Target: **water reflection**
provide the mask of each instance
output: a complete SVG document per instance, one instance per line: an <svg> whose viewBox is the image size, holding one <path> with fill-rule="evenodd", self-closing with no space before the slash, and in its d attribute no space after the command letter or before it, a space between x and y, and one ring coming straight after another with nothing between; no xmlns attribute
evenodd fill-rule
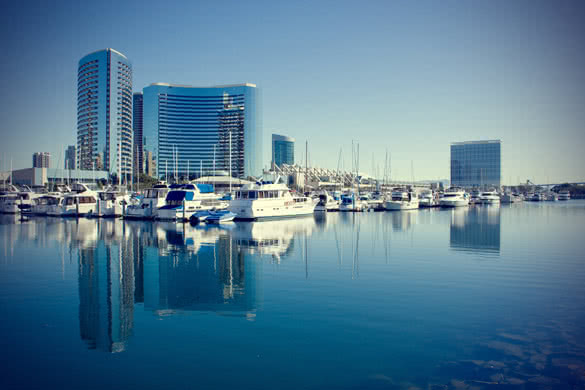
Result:
<svg viewBox="0 0 585 390"><path fill-rule="evenodd" d="M274 262L279 263L281 259L290 255L294 249L294 240L296 236L303 235L310 235L318 226L324 227L324 220L319 216L319 226L314 217L310 216L309 217L289 219L287 220L270 220L236 224L238 225L230 232L239 250L254 255L267 255L271 256Z"/></svg>
<svg viewBox="0 0 585 390"><path fill-rule="evenodd" d="M134 307L135 303L143 303L145 309L160 317L183 311L204 311L241 316L254 320L258 299L258 263L250 260L227 231L221 228L193 227L187 224L153 224L137 222L125 223L118 221L94 221L81 219L76 223L65 224L65 234L70 244L78 249L79 270L78 275L80 336L90 348L110 352L123 352L133 330Z"/></svg>
<svg viewBox="0 0 585 390"><path fill-rule="evenodd" d="M477 252L488 254L499 255L500 249L500 237L501 233L500 214L500 206L477 206L470 208L458 208L451 210L450 239L450 247L454 250L460 251Z"/></svg>
<svg viewBox="0 0 585 390"><path fill-rule="evenodd" d="M6 333L12 335L4 345L8 359L6 371L19 379L29 363L55 373L63 363L98 359L107 370L131 362L128 381L141 385L159 377L173 377L173 387L189 387L191 367L201 368L204 389L222 379L221 388L255 381L259 375L250 365L261 367L279 379L294 371L326 388L405 388L438 389L509 388L583 388L583 311L578 298L583 296L583 245L579 235L583 225L583 204L575 203L582 211L566 212L559 203L543 208L519 205L497 208L480 206L451 210L422 210L405 213L334 213L299 219L236 223L217 228L184 224L41 218L22 221L10 217L1 219L0 266L1 305ZM502 261L469 262L468 253L502 256ZM126 351L122 358L87 354L86 347L109 353ZM147 367L157 365L148 377L133 375L132 367ZM362 362L355 371L338 369L350 359ZM88 377L92 364L80 364L78 377ZM289 388L302 388L301 379L290 377ZM43 351L57 350L60 359L49 359ZM360 382L370 374L384 383ZM157 351L158 361L149 360L149 351ZM281 380L264 387L287 387ZM233 367L232 375L223 375L226 365ZM501 230L506 231L505 242L500 242ZM65 252L71 264L62 264ZM332 378L329 383L319 382L320 378ZM184 372L184 382L174 386Z"/></svg>
<svg viewBox="0 0 585 390"><path fill-rule="evenodd" d="M393 231L397 232L406 231L416 224L416 220L419 210L404 210L406 211L391 212L392 223L392 227Z"/></svg>
<svg viewBox="0 0 585 390"><path fill-rule="evenodd" d="M105 241L93 248L80 248L79 253L79 276L78 280L80 305L79 310L80 332L81 338L86 341L90 349L97 349L109 352L119 352L125 350L126 342L132 333L134 306L134 265L132 248L128 246L124 241L116 245L107 245Z"/></svg>

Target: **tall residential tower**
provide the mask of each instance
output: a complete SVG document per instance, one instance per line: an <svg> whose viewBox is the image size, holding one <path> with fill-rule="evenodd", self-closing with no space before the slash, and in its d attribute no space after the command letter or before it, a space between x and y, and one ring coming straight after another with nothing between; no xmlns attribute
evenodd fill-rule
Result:
<svg viewBox="0 0 585 390"><path fill-rule="evenodd" d="M33 161L33 168L49 168L50 162L50 153L48 152L35 152L32 159Z"/></svg>
<svg viewBox="0 0 585 390"><path fill-rule="evenodd" d="M110 175L129 175L132 169L133 151L132 116L132 67L128 59L122 54L113 49L108 48L87 55L79 61L78 74L78 94L77 143L77 168L84 170L96 169L108 171Z"/></svg>

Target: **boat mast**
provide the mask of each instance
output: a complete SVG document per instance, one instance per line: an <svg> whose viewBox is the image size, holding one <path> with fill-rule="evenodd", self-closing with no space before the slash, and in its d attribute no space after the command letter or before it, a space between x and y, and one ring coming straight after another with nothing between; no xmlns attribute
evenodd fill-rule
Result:
<svg viewBox="0 0 585 390"><path fill-rule="evenodd" d="M306 146L305 165L305 174L304 187L306 187L308 179L308 139L306 142ZM305 192L306 188L303 188L303 192Z"/></svg>
<svg viewBox="0 0 585 390"><path fill-rule="evenodd" d="M356 170L357 188L358 198L360 193L360 189L359 168L359 143L357 143L357 151Z"/></svg>
<svg viewBox="0 0 585 390"><path fill-rule="evenodd" d="M232 153L231 149L232 147L231 130L229 133L229 191L231 195L232 189Z"/></svg>

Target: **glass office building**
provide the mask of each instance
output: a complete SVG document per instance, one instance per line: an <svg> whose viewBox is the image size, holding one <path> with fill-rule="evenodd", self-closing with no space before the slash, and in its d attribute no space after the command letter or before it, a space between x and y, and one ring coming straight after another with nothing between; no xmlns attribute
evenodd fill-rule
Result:
<svg viewBox="0 0 585 390"><path fill-rule="evenodd" d="M76 149L75 145L69 145L65 151L64 168L64 169L75 170L76 168Z"/></svg>
<svg viewBox="0 0 585 390"><path fill-rule="evenodd" d="M209 174L212 170L230 172L230 162L233 177L243 177L262 175L262 129L259 112L258 90L254 84L245 84L210 87L197 87L156 83L143 89L144 98L143 127L144 153L152 153L156 168L155 177L191 177Z"/></svg>
<svg viewBox="0 0 585 390"><path fill-rule="evenodd" d="M280 166L283 164L294 165L294 144L295 140L293 138L281 135L272 134L272 160L275 165Z"/></svg>
<svg viewBox="0 0 585 390"><path fill-rule="evenodd" d="M501 185L501 140L491 140L489 141L474 141L451 143L451 185L465 187L487 186L498 187Z"/></svg>
<svg viewBox="0 0 585 390"><path fill-rule="evenodd" d="M79 61L78 74L77 135L77 168L84 170L105 170L110 174L123 175L130 174L132 169L133 149L132 118L132 68L130 63L124 55L112 49L108 48L87 55Z"/></svg>
<svg viewBox="0 0 585 390"><path fill-rule="evenodd" d="M133 125L134 147L134 174L137 175L144 172L143 140L143 94L140 92L133 94Z"/></svg>

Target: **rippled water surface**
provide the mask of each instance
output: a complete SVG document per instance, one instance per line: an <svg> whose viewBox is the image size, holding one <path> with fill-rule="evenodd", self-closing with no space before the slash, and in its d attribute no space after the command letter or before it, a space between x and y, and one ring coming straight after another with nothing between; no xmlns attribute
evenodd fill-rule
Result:
<svg viewBox="0 0 585 390"><path fill-rule="evenodd" d="M0 346L2 353L0 384L1 389L52 388L72 389L105 388L134 389L156 388L353 389L585 389L585 201L530 203L497 207L480 206L463 209L351 214L332 213L308 218L234 223L220 227L113 220L34 218L24 221L12 216L0 216Z"/></svg>

